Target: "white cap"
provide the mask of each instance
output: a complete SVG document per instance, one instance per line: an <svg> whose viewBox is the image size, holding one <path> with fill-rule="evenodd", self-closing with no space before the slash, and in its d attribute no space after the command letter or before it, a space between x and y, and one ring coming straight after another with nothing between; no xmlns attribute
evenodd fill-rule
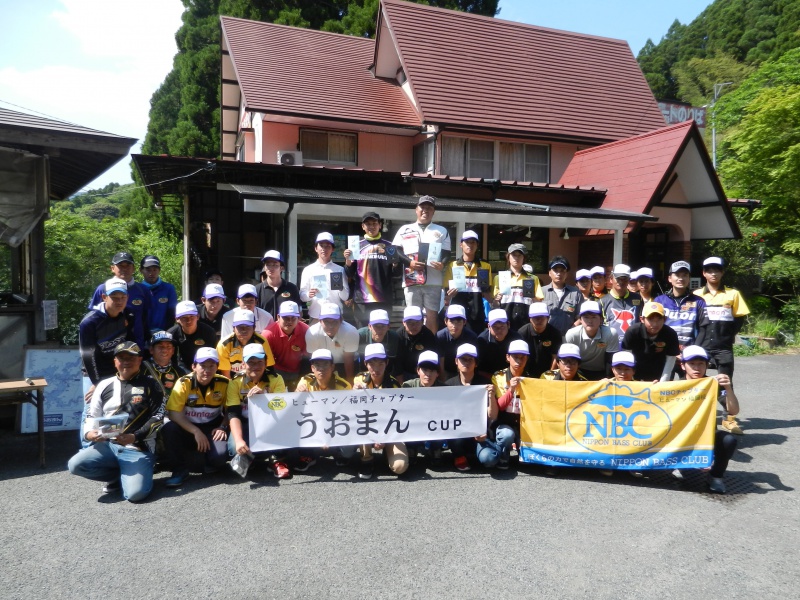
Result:
<svg viewBox="0 0 800 600"><path fill-rule="evenodd" d="M681 360L685 362L696 358L700 358L709 361L708 355L705 349L700 346L696 345L691 345L684 348L681 355Z"/></svg>
<svg viewBox="0 0 800 600"><path fill-rule="evenodd" d="M522 354L529 355L530 353L529 347L526 341L519 339L521 340L514 340L510 342L507 352L507 354Z"/></svg>
<svg viewBox="0 0 800 600"><path fill-rule="evenodd" d="M591 278L591 274L590 270L584 269L578 269L575 275L576 282L583 278Z"/></svg>
<svg viewBox="0 0 800 600"><path fill-rule="evenodd" d="M501 308L490 310L488 317L488 321L490 326L498 322L508 322L508 316L505 310Z"/></svg>
<svg viewBox="0 0 800 600"><path fill-rule="evenodd" d="M280 317L300 317L301 315L299 307L297 303L293 301L285 301L280 304L278 313Z"/></svg>
<svg viewBox="0 0 800 600"><path fill-rule="evenodd" d="M188 301L177 302L175 315L176 319L184 316L191 315L197 315L198 313L196 305L192 301Z"/></svg>
<svg viewBox="0 0 800 600"><path fill-rule="evenodd" d="M257 297L258 295L255 286L251 284L244 284L238 287L237 298L241 298L247 295L251 295Z"/></svg>
<svg viewBox="0 0 800 600"><path fill-rule="evenodd" d="M580 315L587 313L602 314L601 308L598 302L594 301L584 301L581 305L580 311Z"/></svg>
<svg viewBox="0 0 800 600"><path fill-rule="evenodd" d="M424 363L429 363L437 365L439 364L439 357L437 353L433 351L428 350L420 353L417 364L418 366Z"/></svg>
<svg viewBox="0 0 800 600"><path fill-rule="evenodd" d="M612 355L612 366L625 365L633 368L636 364L635 358L632 352L628 351L618 351Z"/></svg>
<svg viewBox="0 0 800 600"><path fill-rule="evenodd" d="M110 295L111 293L116 291L121 292L128 294L128 287L126 282L122 279L117 277L113 277L105 281L104 287L104 291L105 295Z"/></svg>
<svg viewBox="0 0 800 600"><path fill-rule="evenodd" d="M232 323L233 327L244 325L255 326L255 316L253 312L247 309L237 307L233 310Z"/></svg>
<svg viewBox="0 0 800 600"><path fill-rule="evenodd" d="M251 358L255 357L262 358L266 358L266 353L264 348L262 344L254 343L245 345L242 351L243 357L243 361L246 362Z"/></svg>
<svg viewBox="0 0 800 600"><path fill-rule="evenodd" d="M615 265L611 273L616 276L626 276L630 277L631 271L630 267L628 265L620 263L620 264Z"/></svg>
<svg viewBox="0 0 800 600"><path fill-rule="evenodd" d="M478 354L477 348L473 344L465 343L458 346L456 356L457 358L462 356L467 355L477 358Z"/></svg>
<svg viewBox="0 0 800 600"><path fill-rule="evenodd" d="M579 348L577 345L569 343L565 343L560 346L557 356L560 358L573 358L581 361L581 357Z"/></svg>
<svg viewBox="0 0 800 600"><path fill-rule="evenodd" d="M379 343L373 343L366 346L364 352L364 358L365 362L375 358L385 359L387 355L383 344Z"/></svg>
<svg viewBox="0 0 800 600"><path fill-rule="evenodd" d="M335 245L333 235L328 232L322 232L318 234L318 235L315 241L315 245L321 242L326 242L332 244L330 245Z"/></svg>
<svg viewBox="0 0 800 600"><path fill-rule="evenodd" d="M389 316L387 311L382 309L378 309L370 312L369 321L369 325L380 324L389 325L390 321Z"/></svg>
<svg viewBox="0 0 800 600"><path fill-rule="evenodd" d="M276 250L268 250L264 255L261 262L265 262L268 260L275 260L281 263L281 264L285 264L280 252Z"/></svg>
<svg viewBox="0 0 800 600"><path fill-rule="evenodd" d="M524 265L523 263L523 269L526 273L531 274L533 274L533 267L529 264L525 263Z"/></svg>
<svg viewBox="0 0 800 600"><path fill-rule="evenodd" d="M703 266L709 266L713 265L721 267L724 267L724 262L722 258L713 256L706 258L703 262Z"/></svg>
<svg viewBox="0 0 800 600"><path fill-rule="evenodd" d="M403 321L414 320L422 320L423 318L422 311L420 307L414 306L409 306L404 309Z"/></svg>
<svg viewBox="0 0 800 600"><path fill-rule="evenodd" d="M538 317L549 317L549 310L545 302L533 302L529 307L528 314L529 318Z"/></svg>
<svg viewBox="0 0 800 600"><path fill-rule="evenodd" d="M224 300L226 297L223 287L219 284L213 283L205 286L203 294L203 298L208 299L219 297Z"/></svg>
<svg viewBox="0 0 800 600"><path fill-rule="evenodd" d="M333 361L332 353L326 349L316 349L312 354L310 360L312 363L316 360L326 360Z"/></svg>
<svg viewBox="0 0 800 600"><path fill-rule="evenodd" d="M630 272L630 277L632 280L636 280L637 279L639 275L639 271L638 270L634 270Z"/></svg>
<svg viewBox="0 0 800 600"><path fill-rule="evenodd" d="M456 304L452 304L447 307L446 314L446 318L451 319L461 318L466 320L466 315L465 308L461 305Z"/></svg>
<svg viewBox="0 0 800 600"><path fill-rule="evenodd" d="M461 237L461 241L472 239L477 241L479 239L478 235L475 231L471 230L465 230Z"/></svg>
<svg viewBox="0 0 800 600"><path fill-rule="evenodd" d="M194 359L194 363L200 364L208 360L212 360L217 363L219 363L219 356L217 350L213 348L209 347L202 347L197 350Z"/></svg>
<svg viewBox="0 0 800 600"><path fill-rule="evenodd" d="M321 305L319 319L337 319L341 318L341 312L339 306L335 304L329 302Z"/></svg>
<svg viewBox="0 0 800 600"><path fill-rule="evenodd" d="M597 275L601 275L605 276L605 271L604 267L600 266L593 266L589 271L591 275L592 276Z"/></svg>
<svg viewBox="0 0 800 600"><path fill-rule="evenodd" d="M637 278L645 276L654 279L654 274L652 269L648 267L641 267L637 272Z"/></svg>

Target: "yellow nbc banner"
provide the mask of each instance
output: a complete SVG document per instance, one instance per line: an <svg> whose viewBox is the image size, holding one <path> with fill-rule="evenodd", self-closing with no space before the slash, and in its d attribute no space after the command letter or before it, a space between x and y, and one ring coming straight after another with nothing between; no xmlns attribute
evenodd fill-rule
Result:
<svg viewBox="0 0 800 600"><path fill-rule="evenodd" d="M520 460L527 463L561 466L625 470L709 468L713 460L718 385L716 379L709 377L698 380L652 384L643 382L568 382L525 378L521 385L521 437Z"/></svg>

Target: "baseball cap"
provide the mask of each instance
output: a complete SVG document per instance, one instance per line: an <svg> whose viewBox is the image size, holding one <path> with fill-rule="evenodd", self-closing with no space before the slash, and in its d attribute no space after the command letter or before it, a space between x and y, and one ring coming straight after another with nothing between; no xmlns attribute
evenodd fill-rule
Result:
<svg viewBox="0 0 800 600"><path fill-rule="evenodd" d="M316 238L315 244L322 242L326 242L332 245L335 245L333 235L328 232L320 232Z"/></svg>
<svg viewBox="0 0 800 600"><path fill-rule="evenodd" d="M715 266L724 267L724 262L722 258L713 256L706 258L703 262L703 266Z"/></svg>
<svg viewBox="0 0 800 600"><path fill-rule="evenodd" d="M116 265L121 263L128 262L134 264L134 260L132 255L128 252L118 252L112 257L111 264Z"/></svg>
<svg viewBox="0 0 800 600"><path fill-rule="evenodd" d="M382 309L370 311L369 322L370 325L379 324L389 325L390 321L389 316L387 311Z"/></svg>
<svg viewBox="0 0 800 600"><path fill-rule="evenodd" d="M329 302L321 305L319 318L320 320L327 319L339 319L341 316L341 312L339 306L335 304Z"/></svg>
<svg viewBox="0 0 800 600"><path fill-rule="evenodd" d="M147 255L142 258L140 264L140 268L143 268L155 266L160 268L160 262L157 256L151 255Z"/></svg>
<svg viewBox="0 0 800 600"><path fill-rule="evenodd" d="M682 352L681 356L681 360L685 362L696 358L700 358L704 360L708 361L709 359L708 355L705 349L700 346L696 345L691 345L685 347Z"/></svg>
<svg viewBox="0 0 800 600"><path fill-rule="evenodd" d="M242 351L243 361L246 362L251 358L255 357L260 358L266 358L266 353L262 344L255 343L251 343L244 346Z"/></svg>
<svg viewBox="0 0 800 600"><path fill-rule="evenodd" d="M685 261L677 261L672 263L670 267L669 274L675 273L680 270L684 269L691 273L691 267L689 263Z"/></svg>
<svg viewBox="0 0 800 600"><path fill-rule="evenodd" d="M197 350L194 359L194 363L200 364L209 360L213 360L214 362L219 363L219 354L215 348L207 347L202 347Z"/></svg>
<svg viewBox="0 0 800 600"><path fill-rule="evenodd" d="M373 343L366 345L364 352L364 362L377 358L384 359L387 357L385 349L383 343Z"/></svg>
<svg viewBox="0 0 800 600"><path fill-rule="evenodd" d="M551 270L557 266L563 266L568 272L570 269L570 265L568 260L564 257L554 257L549 264L549 270Z"/></svg>
<svg viewBox="0 0 800 600"><path fill-rule="evenodd" d="M447 307L446 313L445 317L449 319L453 319L460 318L466 320L466 314L465 309L463 306L456 304L452 304Z"/></svg>
<svg viewBox="0 0 800 600"><path fill-rule="evenodd" d="M255 315L252 311L238 307L233 310L232 317L232 324L234 327L239 326L255 326Z"/></svg>
<svg viewBox="0 0 800 600"><path fill-rule="evenodd" d="M523 340L514 340L510 342L507 352L507 354L521 354L530 355L529 345Z"/></svg>
<svg viewBox="0 0 800 600"><path fill-rule="evenodd" d="M168 342L177 347L177 342L171 333L161 330L163 331L156 331L152 336L150 340L149 344L151 348L157 344L163 342Z"/></svg>
<svg viewBox="0 0 800 600"><path fill-rule="evenodd" d="M612 274L616 277L622 276L626 277L630 277L631 273L631 270L629 266L625 264L618 264L613 267Z"/></svg>
<svg viewBox="0 0 800 600"><path fill-rule="evenodd" d="M533 302L529 307L528 314L529 318L538 317L549 317L549 310L545 302Z"/></svg>
<svg viewBox="0 0 800 600"><path fill-rule="evenodd" d="M533 274L533 267L529 264L525 263L524 265L523 263L523 269L526 273L531 274Z"/></svg>
<svg viewBox="0 0 800 600"><path fill-rule="evenodd" d="M122 292L128 295L128 287L126 282L120 278L115 277L109 279L105 281L104 286L105 294L109 295L113 292Z"/></svg>
<svg viewBox="0 0 800 600"><path fill-rule="evenodd" d="M420 353L417 364L418 367L422 366L425 364L432 365L436 367L439 363L439 357L437 353L433 351L428 350Z"/></svg>
<svg viewBox="0 0 800 600"><path fill-rule="evenodd" d="M657 302L647 302L642 310L642 314L644 317L648 317L654 314L659 314L664 316L664 309L663 305Z"/></svg>
<svg viewBox="0 0 800 600"><path fill-rule="evenodd" d="M560 346L557 356L560 358L572 358L576 359L580 361L581 359L580 351L578 346L574 344L569 343L565 343Z"/></svg>
<svg viewBox="0 0 800 600"><path fill-rule="evenodd" d="M114 356L124 353L133 355L138 356L142 355L140 347L135 342L131 341L127 341L119 344L115 347L114 352Z"/></svg>
<svg viewBox="0 0 800 600"><path fill-rule="evenodd" d="M589 271L591 276L598 275L606 276L605 275L605 271L604 267L600 266L593 266Z"/></svg>
<svg viewBox="0 0 800 600"><path fill-rule="evenodd" d="M321 360L333 361L332 353L326 349L317 349L311 354L310 362Z"/></svg>
<svg viewBox="0 0 800 600"><path fill-rule="evenodd" d="M630 278L631 280L635 280L638 278L640 271L638 270L632 270L630 274Z"/></svg>
<svg viewBox="0 0 800 600"><path fill-rule="evenodd" d="M282 255L279 251L275 250L267 250L260 262L265 262L268 260L275 260L279 262L285 266L285 261L283 260Z"/></svg>
<svg viewBox="0 0 800 600"><path fill-rule="evenodd" d="M528 250L523 244L519 243L512 243L508 248L508 254L518 251L522 253L522 254L527 256Z"/></svg>
<svg viewBox="0 0 800 600"><path fill-rule="evenodd" d="M649 279L654 279L654 275L652 269L648 267L642 267L644 268L640 268L637 272L637 278L646 277L651 278Z"/></svg>
<svg viewBox="0 0 800 600"><path fill-rule="evenodd" d="M581 305L580 311L580 315L588 313L598 314L602 314L601 308L598 302L594 301L584 301Z"/></svg>
<svg viewBox="0 0 800 600"><path fill-rule="evenodd" d="M424 195L419 197L417 202L417 206L419 206L424 203L428 203L434 206L434 208L436 203L436 199L434 196L428 195Z"/></svg>
<svg viewBox="0 0 800 600"><path fill-rule="evenodd" d="M456 358L461 357L467 355L477 358L478 356L477 348L472 344L467 343L465 344L461 344L457 349Z"/></svg>
<svg viewBox="0 0 800 600"><path fill-rule="evenodd" d="M636 364L635 358L633 354L629 351L618 351L612 355L612 366L625 365L633 368Z"/></svg>
<svg viewBox="0 0 800 600"><path fill-rule="evenodd" d="M241 298L247 295L251 295L257 297L257 292L255 286L251 284L244 284L239 286L237 293L237 298Z"/></svg>
<svg viewBox="0 0 800 600"><path fill-rule="evenodd" d="M224 299L226 298L224 290L222 286L218 284L208 284L204 289L203 298L208 299L214 298L218 297Z"/></svg>
<svg viewBox="0 0 800 600"><path fill-rule="evenodd" d="M197 315L198 313L196 305L191 301L180 301L176 306L176 310L175 314L176 318L178 318L189 315Z"/></svg>
<svg viewBox="0 0 800 600"><path fill-rule="evenodd" d="M362 217L362 223L369 219L373 219L378 221L382 220L381 219L378 213L373 211L367 211Z"/></svg>
<svg viewBox="0 0 800 600"><path fill-rule="evenodd" d="M508 316L505 310L501 308L490 310L488 317L488 321L490 326L498 322L508 322Z"/></svg>
<svg viewBox="0 0 800 600"><path fill-rule="evenodd" d="M410 320L422 320L423 318L422 312L420 307L414 306L409 306L404 309L403 320L404 322Z"/></svg>
<svg viewBox="0 0 800 600"><path fill-rule="evenodd" d="M475 231L471 230L465 230L461 237L461 241L472 239L477 241L479 239L478 235Z"/></svg>
<svg viewBox="0 0 800 600"><path fill-rule="evenodd" d="M300 311L299 307L297 303L293 301L285 301L280 304L278 313L280 317L300 317Z"/></svg>
<svg viewBox="0 0 800 600"><path fill-rule="evenodd" d="M577 282L578 281L584 278L586 278L590 279L591 277L591 271L586 269L580 269L576 272L575 277Z"/></svg>

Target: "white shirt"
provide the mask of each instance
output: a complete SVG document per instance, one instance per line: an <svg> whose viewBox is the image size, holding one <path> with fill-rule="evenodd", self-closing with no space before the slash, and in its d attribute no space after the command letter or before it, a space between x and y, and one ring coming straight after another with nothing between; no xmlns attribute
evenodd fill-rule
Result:
<svg viewBox="0 0 800 600"><path fill-rule="evenodd" d="M358 329L348 323L343 321L336 335L332 338L327 335L322 328L322 323L318 323L310 327L307 331L305 336L306 344L306 351L310 354L319 349L327 349L331 352L334 363L342 363L344 360L344 353L354 353L358 351L359 341Z"/></svg>
<svg viewBox="0 0 800 600"><path fill-rule="evenodd" d="M265 328L274 322L272 315L268 312L256 306L253 311L256 319L255 326L255 332L261 334ZM223 315L221 325L221 339L223 340L234 332L233 323L233 318L234 310L230 310Z"/></svg>
<svg viewBox="0 0 800 600"><path fill-rule="evenodd" d="M404 254L416 254L420 243L438 242L442 244L442 253L451 251L451 242L447 228L432 223L423 228L417 223L402 225L396 234L392 243L396 246L402 247ZM427 271L426 285L442 288L443 272L432 268L428 266ZM406 287L405 280L402 285Z"/></svg>
<svg viewBox="0 0 800 600"><path fill-rule="evenodd" d="M332 261L322 264L318 260L303 269L299 289L301 301L308 303L309 318L319 319L321 304L326 303L336 304L341 309L344 301L349 298L349 285L343 268ZM309 296L309 291L314 288L320 289L314 282L314 276L325 276L326 288L323 292L328 297L322 297L319 291L313 298ZM330 273L342 273L343 290L338 291L330 291Z"/></svg>

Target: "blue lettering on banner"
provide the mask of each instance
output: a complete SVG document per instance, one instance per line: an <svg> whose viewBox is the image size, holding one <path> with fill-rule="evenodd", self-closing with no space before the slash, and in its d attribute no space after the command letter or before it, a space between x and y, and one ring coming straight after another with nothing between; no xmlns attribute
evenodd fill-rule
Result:
<svg viewBox="0 0 800 600"><path fill-rule="evenodd" d="M60 413L54 414L48 414L44 415L44 427L58 427L63 426L63 417L64 415Z"/></svg>

